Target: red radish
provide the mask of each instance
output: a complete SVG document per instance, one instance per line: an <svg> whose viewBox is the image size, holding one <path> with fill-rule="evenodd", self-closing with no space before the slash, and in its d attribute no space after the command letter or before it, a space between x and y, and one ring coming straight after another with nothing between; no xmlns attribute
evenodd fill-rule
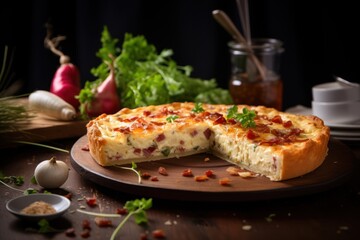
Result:
<svg viewBox="0 0 360 240"><path fill-rule="evenodd" d="M69 62L63 62L57 70L53 78L50 89L50 92L60 97L70 104L77 110L80 104L79 100L75 98L79 93L81 89L80 82L80 75L78 70L76 66Z"/></svg>
<svg viewBox="0 0 360 240"><path fill-rule="evenodd" d="M95 96L92 102L88 105L87 105L86 109L88 116L92 117L96 117L102 113L111 114L116 112L120 110L121 106L120 98L117 92L117 88L115 80L115 74L113 65L109 63L110 67L110 71L108 76L96 89Z"/></svg>
<svg viewBox="0 0 360 240"><path fill-rule="evenodd" d="M80 92L81 88L80 75L77 67L70 62L70 58L57 49L56 47L60 41L66 39L62 36L56 37L52 39L49 39L50 33L48 28L48 33L46 37L45 42L46 46L54 53L60 57L60 66L55 73L50 88L50 92L58 96L73 106L76 110L79 108L80 104L79 100L75 98Z"/></svg>

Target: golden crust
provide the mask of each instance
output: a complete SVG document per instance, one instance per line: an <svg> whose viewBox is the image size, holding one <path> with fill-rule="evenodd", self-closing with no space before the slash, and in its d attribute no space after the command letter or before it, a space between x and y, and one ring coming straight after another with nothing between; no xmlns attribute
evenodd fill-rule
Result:
<svg viewBox="0 0 360 240"><path fill-rule="evenodd" d="M90 152L93 157L100 165L105 166L128 163L132 161L137 162L153 160L176 156L182 156L205 151L211 149L226 160L249 170L265 175L275 182L301 176L314 170L322 164L327 154L330 131L321 119L314 116L307 116L297 115L281 112L274 109L261 106L238 105L238 109L247 108L256 111L259 117L257 124L269 126L271 133L258 132L258 138L252 139L247 138L248 130L236 125L214 123L214 119L202 118L190 111L194 108L194 103L173 103L154 106L150 106L133 109L124 108L117 113L112 115L104 114L90 121L87 125L87 134ZM169 125L173 134L187 133L187 135L179 135L179 138L192 134L197 128L205 133L207 125L213 135L208 140L210 144L199 147L198 152L189 148L185 151L175 150L168 155L154 155L129 157L121 154L130 150L125 145L134 145L134 153L137 149L136 144L149 136L154 143L158 137L165 134L169 138ZM221 152L228 152L229 149L223 150L228 146L220 140L218 145L222 145L217 149L212 147L217 140L214 134L228 134L236 134L230 136L236 138L236 142L246 147L238 148L236 144L232 147L238 151L247 151L257 145L257 152L250 156L246 163L239 156L246 156L241 154L231 156ZM207 113L218 113L226 118L226 113L230 106L226 105L218 105L202 104ZM283 121L292 123L291 128L270 120L279 115ZM261 154L267 152L268 163L261 163L251 164L258 160L253 158L262 158ZM289 129L294 130L295 134L284 141L282 136L283 132L289 133ZM180 117L171 124L167 123L165 119L173 114ZM109 152L117 148L108 146L124 146L118 152L110 157ZM131 127L127 127L128 122L132 123ZM204 143L204 137L198 141ZM153 148L160 148L160 143ZM213 130L216 125L217 131ZM277 131L279 135L275 136Z"/></svg>

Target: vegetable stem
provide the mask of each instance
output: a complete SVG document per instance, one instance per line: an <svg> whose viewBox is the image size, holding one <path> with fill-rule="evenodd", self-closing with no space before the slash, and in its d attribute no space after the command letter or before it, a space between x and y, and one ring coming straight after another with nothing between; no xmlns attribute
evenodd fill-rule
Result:
<svg viewBox="0 0 360 240"><path fill-rule="evenodd" d="M19 143L31 145L43 147L55 150L66 153L69 153L69 151L67 150L55 147L43 144L30 142L24 141L15 141L13 142Z"/></svg>
<svg viewBox="0 0 360 240"><path fill-rule="evenodd" d="M121 215L117 214L110 214L100 213L96 213L88 211L80 210L82 209L77 209L78 212L83 213L89 215L100 217L114 217L112 218L118 217L116 218L122 217Z"/></svg>
<svg viewBox="0 0 360 240"><path fill-rule="evenodd" d="M13 187L7 184L1 180L0 181L1 183L13 190L15 190L23 193L24 191Z"/></svg>

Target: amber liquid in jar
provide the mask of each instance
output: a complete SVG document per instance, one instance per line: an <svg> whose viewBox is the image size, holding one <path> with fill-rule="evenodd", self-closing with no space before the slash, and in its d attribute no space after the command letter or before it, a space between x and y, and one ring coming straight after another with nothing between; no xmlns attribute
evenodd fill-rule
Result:
<svg viewBox="0 0 360 240"><path fill-rule="evenodd" d="M229 85L229 90L235 104L241 104L252 105L257 106L262 105L262 106L274 108L281 111L282 109L282 99L283 85L281 79L275 79L264 81L249 82L243 78L246 78L245 74L241 74L244 75L240 77L235 75L231 77Z"/></svg>
<svg viewBox="0 0 360 240"><path fill-rule="evenodd" d="M229 81L229 91L235 104L242 104L256 106L263 106L276 109L280 111L282 110L283 86L279 71L280 61L280 56L284 50L282 47L282 42L276 39L253 39L251 47L253 51L250 53L244 45L234 42L229 42L231 62L231 75ZM258 61L254 61L256 57Z"/></svg>

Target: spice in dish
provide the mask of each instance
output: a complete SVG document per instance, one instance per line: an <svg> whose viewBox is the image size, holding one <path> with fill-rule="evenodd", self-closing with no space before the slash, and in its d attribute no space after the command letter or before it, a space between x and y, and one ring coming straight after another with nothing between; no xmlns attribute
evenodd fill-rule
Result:
<svg viewBox="0 0 360 240"><path fill-rule="evenodd" d="M52 205L47 203L43 201L36 201L33 203L21 210L21 213L25 214L34 215L40 215L51 214L56 213L56 211Z"/></svg>

